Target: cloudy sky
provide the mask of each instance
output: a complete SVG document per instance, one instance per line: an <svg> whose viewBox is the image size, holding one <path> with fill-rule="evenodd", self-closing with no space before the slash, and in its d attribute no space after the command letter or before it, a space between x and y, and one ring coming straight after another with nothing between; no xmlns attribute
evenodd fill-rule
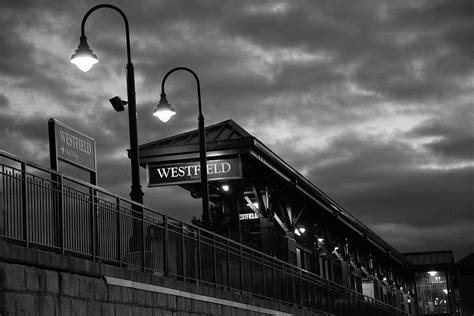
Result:
<svg viewBox="0 0 474 316"><path fill-rule="evenodd" d="M203 107L207 125L231 118L260 140L356 217L401 251L453 249L458 259L474 251L474 4L473 0L377 1L170 1L110 1L125 12L129 20L137 90L139 142L143 143L193 129L197 126L195 81L187 74L174 74L167 82L167 95L179 113L165 125L150 115L159 98L161 78L174 66L190 66L201 78ZM107 101L116 94L126 99L125 68L126 57L124 24L119 14L109 9L102 9L90 15L85 29L89 44L101 61L85 74L68 62L78 43L81 21L87 11L99 1L3 1L0 6L0 149L44 165L49 165L47 119L53 117L97 139L99 185L127 197L129 191L130 173L126 150L129 146L127 112L116 113ZM146 204L185 220L200 214L200 203L178 188L146 188L145 176L142 172Z"/></svg>

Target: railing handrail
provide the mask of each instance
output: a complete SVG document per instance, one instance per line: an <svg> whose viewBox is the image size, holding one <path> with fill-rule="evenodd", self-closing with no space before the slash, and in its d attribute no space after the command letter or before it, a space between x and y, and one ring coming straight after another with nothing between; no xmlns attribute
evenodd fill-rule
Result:
<svg viewBox="0 0 474 316"><path fill-rule="evenodd" d="M59 172L21 158L10 153L0 150L0 156L4 157L28 167L32 167L44 172L67 180L106 195L112 198L140 208L150 213L145 216L159 221L164 221L166 216L169 227L169 220L177 223L176 227L183 227L183 225L189 228L193 228L201 240L204 234L207 240L210 236L215 243L216 237L225 242L228 248L231 243L233 249L240 250L240 253L235 252L235 254L241 256L243 248L247 254L257 254L264 262L271 263L274 268L275 262L278 266L280 271L284 271L285 267L289 271L298 273L300 275L304 275L310 278L313 283L315 281L338 293L352 297L364 302L369 302L377 306L380 306L385 309L403 313L400 309L371 297L347 288L333 281L324 278L312 272L286 262L278 258L254 249L250 247L191 223L186 223L181 220L172 217L144 205L118 195L103 188L89 183L83 180L72 177ZM23 170L8 166L8 168L14 169L19 171ZM145 221L145 217L140 220ZM42 178L36 175L32 175ZM119 202L119 205L123 204ZM157 215L157 217L152 216Z"/></svg>

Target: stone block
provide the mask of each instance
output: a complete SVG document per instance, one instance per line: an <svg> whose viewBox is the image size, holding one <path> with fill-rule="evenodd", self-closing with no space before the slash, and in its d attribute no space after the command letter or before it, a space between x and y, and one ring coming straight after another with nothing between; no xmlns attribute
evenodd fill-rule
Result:
<svg viewBox="0 0 474 316"><path fill-rule="evenodd" d="M102 303L95 301L88 301L87 304L87 309L88 315L101 315L101 309L102 311L101 304Z"/></svg>
<svg viewBox="0 0 474 316"><path fill-rule="evenodd" d="M78 297L79 295L80 281L79 276L71 273L69 273L62 272L59 274L60 294L67 296L74 297Z"/></svg>
<svg viewBox="0 0 474 316"><path fill-rule="evenodd" d="M130 316L131 314L132 316L130 307L128 305L120 304L116 304L115 307L115 315L126 316Z"/></svg>
<svg viewBox="0 0 474 316"><path fill-rule="evenodd" d="M155 300L156 293L150 291L146 291L145 294L145 302L146 306L150 307L154 307L156 299Z"/></svg>
<svg viewBox="0 0 474 316"><path fill-rule="evenodd" d="M45 295L39 295L41 296L37 296L37 309L40 315L50 315L52 316L59 315L59 310L58 301L57 297L48 295L44 296Z"/></svg>
<svg viewBox="0 0 474 316"><path fill-rule="evenodd" d="M89 300L94 299L95 294L94 291L94 279L92 278L81 276L77 276L79 280L79 297L85 299Z"/></svg>
<svg viewBox="0 0 474 316"><path fill-rule="evenodd" d="M115 315L114 308L115 310L114 304L108 303L102 303L101 306L101 316L113 316Z"/></svg>
<svg viewBox="0 0 474 316"><path fill-rule="evenodd" d="M16 313L16 301L15 297L16 295L15 293L7 292L3 292L4 294L4 302L1 303L5 304L3 306L3 311L5 314L6 315L15 315Z"/></svg>
<svg viewBox="0 0 474 316"><path fill-rule="evenodd" d="M118 286L110 285L107 286L108 294L108 301L111 302L121 302L122 300L122 288Z"/></svg>
<svg viewBox="0 0 474 316"><path fill-rule="evenodd" d="M144 306L146 303L146 291L142 290L134 289L132 289L132 302L141 306Z"/></svg>
<svg viewBox="0 0 474 316"><path fill-rule="evenodd" d="M156 297L155 303L157 307L163 308L167 307L167 295L162 293L156 293L155 299Z"/></svg>
<svg viewBox="0 0 474 316"><path fill-rule="evenodd" d="M87 315L88 308L87 301L79 299L74 298L72 299L71 300L71 316L76 316Z"/></svg>
<svg viewBox="0 0 474 316"><path fill-rule="evenodd" d="M166 307L168 310L175 311L176 309L176 297L172 295L166 295L167 297L167 303Z"/></svg>
<svg viewBox="0 0 474 316"><path fill-rule="evenodd" d="M132 303L133 299L132 298L132 290L131 288L121 287L122 297L122 302L125 303Z"/></svg>
<svg viewBox="0 0 474 316"><path fill-rule="evenodd" d="M14 297L15 299L15 310L16 310L14 315L34 315L38 313L36 311L35 296L32 294L16 293Z"/></svg>
<svg viewBox="0 0 474 316"><path fill-rule="evenodd" d="M71 299L66 297L61 297L60 295L59 300L59 315L70 315L71 313Z"/></svg>
<svg viewBox="0 0 474 316"><path fill-rule="evenodd" d="M39 287L41 292L45 293L58 294L59 292L59 273L52 271L46 270L42 270L39 275Z"/></svg>
<svg viewBox="0 0 474 316"><path fill-rule="evenodd" d="M4 263L0 263L0 285L2 285L3 289L8 290L25 291L25 267L20 265Z"/></svg>
<svg viewBox="0 0 474 316"><path fill-rule="evenodd" d="M102 279L95 279L94 282L94 299L98 301L106 301L107 299L107 287L105 281Z"/></svg>
<svg viewBox="0 0 474 316"><path fill-rule="evenodd" d="M25 281L25 287L27 291L39 292L40 288L40 272L38 269L29 267L25 267L24 269L25 277L24 275Z"/></svg>

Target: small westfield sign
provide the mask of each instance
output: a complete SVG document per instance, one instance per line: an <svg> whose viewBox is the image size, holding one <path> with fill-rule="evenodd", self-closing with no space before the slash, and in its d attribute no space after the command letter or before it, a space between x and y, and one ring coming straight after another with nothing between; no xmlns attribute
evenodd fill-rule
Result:
<svg viewBox="0 0 474 316"><path fill-rule="evenodd" d="M167 163L151 163L147 165L148 185L149 187L156 186L161 186L200 182L200 161L191 161L181 162L177 162ZM207 161L207 171L208 181L212 181L234 179L240 179L242 176L240 158L236 157L236 158L211 160Z"/></svg>

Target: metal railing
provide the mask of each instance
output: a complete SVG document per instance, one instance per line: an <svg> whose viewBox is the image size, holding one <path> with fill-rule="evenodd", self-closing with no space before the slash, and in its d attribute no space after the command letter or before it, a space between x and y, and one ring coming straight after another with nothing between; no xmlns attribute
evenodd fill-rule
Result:
<svg viewBox="0 0 474 316"><path fill-rule="evenodd" d="M240 293L281 303L337 315L406 315L403 311L324 279L312 273L201 228L172 218L166 215L118 196L98 187L29 162L0 150L1 181L0 186L0 236L5 239L23 243L26 247L35 246L61 253L131 268L160 273L165 276Z"/></svg>

